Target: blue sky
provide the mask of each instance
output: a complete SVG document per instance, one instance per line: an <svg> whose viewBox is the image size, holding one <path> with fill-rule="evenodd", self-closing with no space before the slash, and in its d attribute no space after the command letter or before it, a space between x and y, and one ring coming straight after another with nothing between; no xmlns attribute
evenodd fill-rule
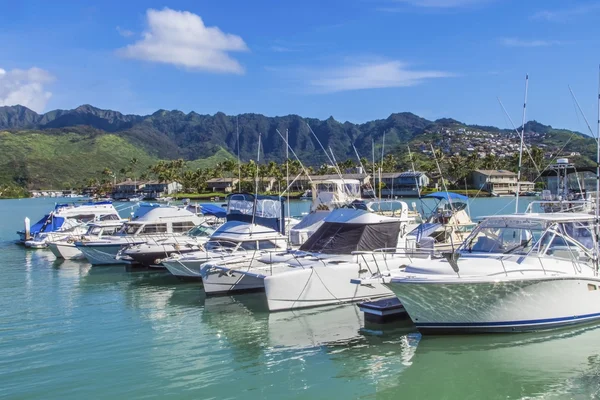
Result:
<svg viewBox="0 0 600 400"><path fill-rule="evenodd" d="M497 101L499 96L516 124L520 125L525 73L530 76L527 118L555 126L587 131L581 117L576 113L568 85L572 87L589 121L595 125L600 35L600 1L516 0L310 0L295 2L276 0L252 1L233 0L159 1L22 1L3 4L0 19L0 105L20 103L39 111L73 108L86 103L127 113L146 114L161 108L212 114L219 111L231 114L254 112L271 116L291 114L356 122L387 117L390 113L408 111L430 119L450 117L469 123L511 127Z"/></svg>

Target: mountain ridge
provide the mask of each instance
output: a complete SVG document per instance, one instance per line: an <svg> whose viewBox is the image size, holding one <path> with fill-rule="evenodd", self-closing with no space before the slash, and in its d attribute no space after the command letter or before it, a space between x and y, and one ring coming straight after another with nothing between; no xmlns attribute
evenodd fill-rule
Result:
<svg viewBox="0 0 600 400"><path fill-rule="evenodd" d="M305 165L319 166L330 162L320 146L333 152L337 161L356 159L353 144L361 156L370 159L373 152L379 156L382 152L382 141L385 134L385 153L399 155L407 152L407 144L416 152L427 154L432 146L449 155L467 152L472 145L477 153L477 140L466 133L473 132L488 132L502 139L504 144L517 142L518 135L512 130L489 126L469 125L451 118L428 120L410 112L391 113L388 117L357 124L348 121L340 122L331 116L327 119L307 118L294 114L271 117L255 113L247 113L231 116L219 111L212 115L161 109L147 115L124 114L118 111L101 109L88 104L69 110L54 110L39 114L23 106L0 106L0 130L7 133L0 137L0 169L4 168L8 177L12 165L18 165L20 169L26 168L26 163L37 163L35 159L15 164L15 155L10 153L6 143L16 146L16 136L22 135L24 148L35 145L32 138L49 136L55 140L44 140L45 145L59 144L67 135L71 141L78 140L90 146L90 157L93 157L96 140L105 135L113 135L122 141L110 139L109 143L126 143L132 146L128 151L141 157L134 148L142 151L149 160L183 159L189 161L207 159L217 153L237 155L238 145L242 161L257 159L258 134L262 135L261 161L283 162L285 155L285 144L277 131L284 135L288 129L290 146ZM595 159L594 139L581 133L558 129L530 120L525 126L528 145L543 146L548 153L560 149L566 143L565 150L580 153L590 159ZM68 147L63 146L48 150L68 159L69 154L62 154ZM481 146L486 147L485 141L480 140ZM98 164L103 160L92 160Z"/></svg>

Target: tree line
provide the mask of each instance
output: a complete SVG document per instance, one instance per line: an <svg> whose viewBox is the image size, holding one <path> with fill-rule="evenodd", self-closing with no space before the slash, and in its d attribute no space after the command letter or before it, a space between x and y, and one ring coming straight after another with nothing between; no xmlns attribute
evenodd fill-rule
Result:
<svg viewBox="0 0 600 400"><path fill-rule="evenodd" d="M338 162L336 166L325 164L317 166L302 166L299 161L290 159L282 162L269 161L259 164L254 160L239 163L231 158L215 163L212 167L192 169L185 160L179 159L166 161L162 160L145 168L140 168L138 159L133 158L129 161L128 166L117 171L106 168L95 178L88 180L88 186L102 186L107 192L113 183L127 179L143 181L154 180L161 182L179 181L185 193L207 192L209 180L215 178L241 178L241 190L246 191L255 191L255 177L261 180L267 177L276 179L279 188L285 188L287 170L291 181L300 174L319 175L356 172L360 166L366 174L371 174L406 171L411 170L420 171L435 179L443 178L450 187L464 189L465 184L469 185L469 176L472 171L477 169L496 170L501 169L517 172L519 161L518 154L502 158L490 153L481 158L476 152L450 155L436 149L433 153L413 152L401 152L389 153L374 163L366 158L350 159ZM544 160L544 153L539 147L532 147L523 155L521 180L535 181L549 160Z"/></svg>

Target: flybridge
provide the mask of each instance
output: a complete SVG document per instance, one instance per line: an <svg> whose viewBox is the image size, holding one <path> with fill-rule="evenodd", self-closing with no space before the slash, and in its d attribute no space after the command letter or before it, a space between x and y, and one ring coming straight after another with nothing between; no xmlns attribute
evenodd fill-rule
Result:
<svg viewBox="0 0 600 400"><path fill-rule="evenodd" d="M237 221L256 224L271 228L285 235L285 198L278 196L271 196L255 195L247 193L230 194L227 198L227 221Z"/></svg>

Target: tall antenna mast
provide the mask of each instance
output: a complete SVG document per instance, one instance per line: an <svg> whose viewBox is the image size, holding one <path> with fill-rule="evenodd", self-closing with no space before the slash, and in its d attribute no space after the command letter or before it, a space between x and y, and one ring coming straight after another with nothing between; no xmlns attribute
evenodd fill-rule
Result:
<svg viewBox="0 0 600 400"><path fill-rule="evenodd" d="M382 199L382 172L384 159L385 143L385 136L386 132L384 131L382 139L382 143L381 160L379 171L379 196L380 202Z"/></svg>
<svg viewBox="0 0 600 400"><path fill-rule="evenodd" d="M598 126L596 134L596 211L595 213L596 219L595 223L596 227L596 245L593 247L596 251L596 274L598 274L598 239L600 239L600 226L597 225L600 223L600 64L598 67Z"/></svg>
<svg viewBox="0 0 600 400"><path fill-rule="evenodd" d="M522 121L522 128L520 142L519 161L517 177L516 196L515 213L518 213L519 200L520 186L521 175L522 161L522 157L524 141L524 134L526 119L526 109L528 90L528 74L526 74L525 91L523 110Z"/></svg>
<svg viewBox="0 0 600 400"><path fill-rule="evenodd" d="M241 192L241 169L240 152L239 131L239 116L240 115L236 116L236 127L237 143L238 173L238 192Z"/></svg>
<svg viewBox="0 0 600 400"><path fill-rule="evenodd" d="M286 129L286 141L285 139L286 145L286 187L290 185L289 180L289 149L287 145L289 141L289 129ZM287 193L287 208L288 218L290 218L290 199L289 190Z"/></svg>
<svg viewBox="0 0 600 400"><path fill-rule="evenodd" d="M252 227L254 226L257 204L258 191L259 175L260 150L261 146L261 137L262 135L260 131L259 133L258 143L257 158L256 166L255 183L255 191L254 204L252 218Z"/></svg>

